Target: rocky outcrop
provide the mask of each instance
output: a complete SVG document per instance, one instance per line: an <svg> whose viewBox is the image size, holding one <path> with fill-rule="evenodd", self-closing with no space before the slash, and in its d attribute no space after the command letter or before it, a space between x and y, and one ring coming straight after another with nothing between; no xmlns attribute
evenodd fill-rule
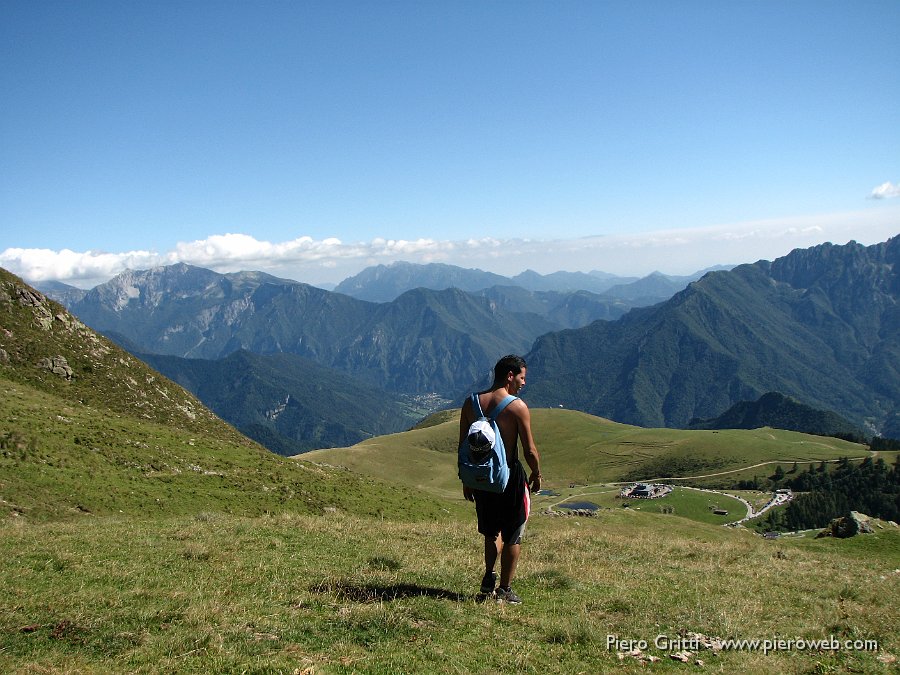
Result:
<svg viewBox="0 0 900 675"><path fill-rule="evenodd" d="M53 357L47 357L43 358L37 363L37 367L47 370L67 380L72 380L74 376L74 371L69 365L65 357L60 355Z"/></svg>
<svg viewBox="0 0 900 675"><path fill-rule="evenodd" d="M53 323L53 315L47 303L47 299L40 293L32 289L20 286L15 289L20 305L24 307L32 307L36 323L44 330L50 330Z"/></svg>
<svg viewBox="0 0 900 675"><path fill-rule="evenodd" d="M867 515L852 510L848 515L833 519L829 525L818 534L816 538L828 537L843 538L848 538L858 534L871 533L874 531L871 524L871 518Z"/></svg>

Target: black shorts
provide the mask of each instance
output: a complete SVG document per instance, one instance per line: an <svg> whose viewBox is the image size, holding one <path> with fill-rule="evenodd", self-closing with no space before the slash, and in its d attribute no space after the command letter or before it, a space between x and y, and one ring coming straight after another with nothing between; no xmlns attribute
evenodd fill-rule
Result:
<svg viewBox="0 0 900 675"><path fill-rule="evenodd" d="M504 543L513 545L519 543L530 511L530 495L523 467L517 460L511 467L509 480L504 493L493 493L474 489L474 493L478 523L478 532L487 537L494 538L500 533Z"/></svg>

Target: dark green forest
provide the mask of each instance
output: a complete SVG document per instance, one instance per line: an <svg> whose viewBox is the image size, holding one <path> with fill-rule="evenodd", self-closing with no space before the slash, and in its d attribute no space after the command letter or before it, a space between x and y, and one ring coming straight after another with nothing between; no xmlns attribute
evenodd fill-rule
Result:
<svg viewBox="0 0 900 675"><path fill-rule="evenodd" d="M798 495L782 510L774 511L756 525L762 530L787 531L824 527L833 519L855 511L885 520L900 521L900 457L890 467L882 458L874 459L868 457L858 464L842 457L831 469L824 461L816 467L810 466L806 471L786 473L777 470L773 478L775 487L789 488Z"/></svg>

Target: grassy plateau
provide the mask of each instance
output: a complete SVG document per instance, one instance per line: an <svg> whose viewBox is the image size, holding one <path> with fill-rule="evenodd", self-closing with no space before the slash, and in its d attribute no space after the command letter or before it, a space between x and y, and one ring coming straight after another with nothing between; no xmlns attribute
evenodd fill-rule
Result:
<svg viewBox="0 0 900 675"><path fill-rule="evenodd" d="M531 414L535 440L542 457L542 470L555 488L656 479L683 482L686 477L699 484L705 481L733 484L736 478L755 473L770 474L778 463L789 469L793 463L832 461L841 457L862 458L871 454L865 446L837 439L767 428L751 430L693 431L671 429L650 429L621 424L580 412L560 409L532 409ZM371 438L349 448L320 450L300 455L303 459L329 462L371 475L413 486L440 497L454 498L460 491L455 467L459 412L443 412L408 432Z"/></svg>

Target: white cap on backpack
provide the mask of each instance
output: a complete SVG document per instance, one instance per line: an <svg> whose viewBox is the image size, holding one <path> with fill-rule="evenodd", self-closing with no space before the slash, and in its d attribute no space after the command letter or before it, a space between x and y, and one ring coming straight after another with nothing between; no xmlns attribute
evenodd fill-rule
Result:
<svg viewBox="0 0 900 675"><path fill-rule="evenodd" d="M486 450L492 448L495 442L495 434L491 424L485 420L476 420L469 428L468 443L471 448L478 450Z"/></svg>

